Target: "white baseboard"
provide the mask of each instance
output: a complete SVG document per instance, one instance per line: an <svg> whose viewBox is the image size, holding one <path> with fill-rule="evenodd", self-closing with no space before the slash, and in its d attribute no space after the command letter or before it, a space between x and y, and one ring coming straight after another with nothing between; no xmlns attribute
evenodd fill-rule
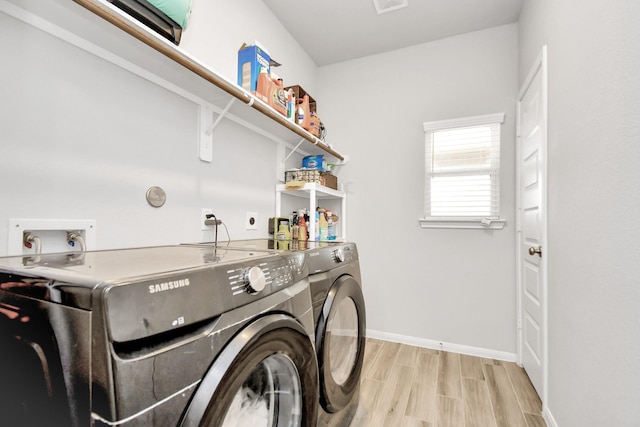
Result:
<svg viewBox="0 0 640 427"><path fill-rule="evenodd" d="M558 425L551 413L549 409L546 405L543 405L543 408L542 415L547 425L547 427L558 427Z"/></svg>
<svg viewBox="0 0 640 427"><path fill-rule="evenodd" d="M513 362L517 362L517 355L513 353L496 350L475 347L452 343L395 334L371 330L367 330L367 337L372 338L426 348L446 351L464 354L491 359Z"/></svg>

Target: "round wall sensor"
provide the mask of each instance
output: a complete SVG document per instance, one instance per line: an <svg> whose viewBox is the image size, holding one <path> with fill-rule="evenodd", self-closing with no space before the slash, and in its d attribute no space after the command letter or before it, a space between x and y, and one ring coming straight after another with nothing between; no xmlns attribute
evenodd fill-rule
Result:
<svg viewBox="0 0 640 427"><path fill-rule="evenodd" d="M166 201L166 194L162 188L155 186L151 186L147 191L146 195L146 199L149 204L154 207L159 207L163 206Z"/></svg>

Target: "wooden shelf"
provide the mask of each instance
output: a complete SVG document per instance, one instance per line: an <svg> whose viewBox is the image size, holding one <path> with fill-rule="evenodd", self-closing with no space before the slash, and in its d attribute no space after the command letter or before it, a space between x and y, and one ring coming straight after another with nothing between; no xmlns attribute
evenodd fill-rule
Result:
<svg viewBox="0 0 640 427"><path fill-rule="evenodd" d="M90 52L100 51L99 55L107 58L113 55L114 63L125 61L129 67L133 66L152 74L151 79L159 79L193 95L197 99L216 107L220 113L232 98L241 101L233 103L226 114L228 118L253 129L275 140L294 146L302 139L305 144L300 148L302 153L315 154L328 154L343 162L345 157L311 134L288 120L269 106L215 71L183 50L123 13L105 0L0 0L0 10L27 23L73 43Z"/></svg>

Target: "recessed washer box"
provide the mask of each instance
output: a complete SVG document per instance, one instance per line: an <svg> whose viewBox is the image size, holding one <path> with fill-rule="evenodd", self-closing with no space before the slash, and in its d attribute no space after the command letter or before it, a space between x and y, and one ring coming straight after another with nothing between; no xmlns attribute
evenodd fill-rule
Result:
<svg viewBox="0 0 640 427"><path fill-rule="evenodd" d="M96 250L96 220L68 219L45 219L23 218L9 218L8 243L7 251L9 255L27 255L32 253L24 246L23 240L25 232L30 231L37 235L40 231L43 237L42 246L42 252L47 253L63 251L70 251L75 250L67 244L66 237L66 231L79 231L84 238L86 246L86 250Z"/></svg>

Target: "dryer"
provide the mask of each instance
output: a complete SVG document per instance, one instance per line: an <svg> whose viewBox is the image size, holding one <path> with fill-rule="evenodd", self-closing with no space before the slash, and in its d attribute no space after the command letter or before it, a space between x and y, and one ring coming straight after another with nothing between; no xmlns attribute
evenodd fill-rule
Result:
<svg viewBox="0 0 640 427"><path fill-rule="evenodd" d="M348 426L358 408L360 383L366 340L366 312L361 283L361 277L358 253L356 244L338 242L255 239L251 240L232 241L227 246L231 248L268 250L275 249L283 253L303 253L309 270L309 279L312 297L315 327L315 344L319 370L319 411L318 426Z"/></svg>
<svg viewBox="0 0 640 427"><path fill-rule="evenodd" d="M360 384L366 340L366 314L365 303L361 285L361 276L357 248L355 243L330 243L320 242L304 252L309 270L309 278L312 296L316 336L315 340L319 371L320 402L318 426L348 426L353 418L358 408Z"/></svg>
<svg viewBox="0 0 640 427"><path fill-rule="evenodd" d="M211 425L312 426L317 421L318 376L314 345L314 322L306 265L302 254L267 251L225 251L218 248L190 246L165 246L122 250L86 252L82 256L63 254L0 258L0 377L0 424L16 426L180 426Z"/></svg>

